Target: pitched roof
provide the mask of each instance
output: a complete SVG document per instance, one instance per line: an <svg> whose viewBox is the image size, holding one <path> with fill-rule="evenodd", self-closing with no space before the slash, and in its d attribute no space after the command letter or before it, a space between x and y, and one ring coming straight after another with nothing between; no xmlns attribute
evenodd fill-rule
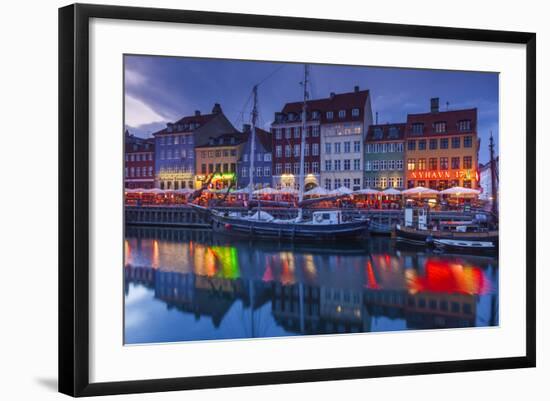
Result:
<svg viewBox="0 0 550 401"><path fill-rule="evenodd" d="M256 137L257 139L261 144L264 149L269 152L272 150L272 138L271 133L259 128L256 128Z"/></svg>
<svg viewBox="0 0 550 401"><path fill-rule="evenodd" d="M367 133L365 140L367 142L379 141L398 140L403 139L405 134L406 123L387 123L385 124L369 125ZM397 137L390 137L389 135L391 127L397 128ZM381 129L382 135L380 138L375 138L375 132L377 128Z"/></svg>
<svg viewBox="0 0 550 401"><path fill-rule="evenodd" d="M412 131L412 125L416 123L424 123L424 130L423 135L429 136L438 135L445 135L462 134L476 132L477 126L477 108L470 109L456 110L437 112L432 112L416 114L408 114L407 119L406 135L417 136L419 135L411 135ZM447 126L447 130L443 133L436 133L433 128L436 122L445 122ZM459 131L459 121L463 120L470 120L470 130L466 131Z"/></svg>
<svg viewBox="0 0 550 401"><path fill-rule="evenodd" d="M363 110L366 102L369 96L369 90L358 91L360 90L338 94L334 94L326 98L310 100L306 102L308 111L321 111L321 122L335 122L359 120L363 120ZM281 112L284 114L293 113L300 114L302 110L303 101L286 103ZM352 117L351 112L347 112L345 117L339 119L338 112L340 110L350 110L354 108L359 108L360 112L359 116ZM334 111L334 118L330 120L326 120L326 111ZM309 115L307 119L311 119Z"/></svg>
<svg viewBox="0 0 550 401"><path fill-rule="evenodd" d="M238 145L247 141L248 139L248 133L241 133L237 131L233 133L227 133L219 135L218 136L209 138L213 140L213 143L208 142L202 145L195 147L197 148L220 147L231 146ZM231 138L234 138L234 143L231 143Z"/></svg>

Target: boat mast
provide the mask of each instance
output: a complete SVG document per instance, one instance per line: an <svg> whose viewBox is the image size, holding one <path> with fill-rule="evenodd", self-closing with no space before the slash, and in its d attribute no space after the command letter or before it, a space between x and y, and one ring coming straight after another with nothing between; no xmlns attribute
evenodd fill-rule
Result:
<svg viewBox="0 0 550 401"><path fill-rule="evenodd" d="M492 206L491 211L496 217L498 213L498 207L497 203L498 199L497 188L497 180L496 165L496 161L494 157L494 144L492 131L491 131L489 147L490 151L490 160L491 182L491 188Z"/></svg>
<svg viewBox="0 0 550 401"><path fill-rule="evenodd" d="M250 160L249 169L249 203L252 199L254 187L254 169L255 147L256 126L257 114L257 84L253 88L253 100L252 119L251 135L249 155L249 162Z"/></svg>
<svg viewBox="0 0 550 401"><path fill-rule="evenodd" d="M299 184L299 196L298 201L300 205L303 200L304 191L305 183L304 165L306 137L307 106L308 93L307 88L308 81L309 67L306 63L304 66L303 96L302 115L301 139L300 154L300 161ZM298 221L302 220L302 209L303 208L299 207Z"/></svg>

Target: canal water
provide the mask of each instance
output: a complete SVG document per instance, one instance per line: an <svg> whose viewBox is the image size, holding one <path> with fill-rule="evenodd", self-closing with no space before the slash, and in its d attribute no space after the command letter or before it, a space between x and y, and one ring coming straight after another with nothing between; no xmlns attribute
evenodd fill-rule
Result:
<svg viewBox="0 0 550 401"><path fill-rule="evenodd" d="M127 227L125 243L124 287L125 295L125 343L130 344L184 341L344 333L492 326L498 325L498 261L496 257L436 253L422 249L403 249L388 237L375 237L361 242L329 243L287 243L241 240L215 234L208 230L140 227Z"/></svg>

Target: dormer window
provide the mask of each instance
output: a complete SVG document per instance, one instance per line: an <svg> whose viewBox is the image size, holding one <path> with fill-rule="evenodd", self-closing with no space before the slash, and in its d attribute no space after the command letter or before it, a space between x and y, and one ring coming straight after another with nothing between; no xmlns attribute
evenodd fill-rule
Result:
<svg viewBox="0 0 550 401"><path fill-rule="evenodd" d="M390 126L388 133L388 137L392 139L398 138L399 134L399 131L397 127L393 126L391 128Z"/></svg>
<svg viewBox="0 0 550 401"><path fill-rule="evenodd" d="M358 117L360 113L359 108L353 108L352 111L352 116L354 117Z"/></svg>
<svg viewBox="0 0 550 401"><path fill-rule="evenodd" d="M434 125L434 132L439 133L443 133L447 131L446 126L446 122L436 122Z"/></svg>
<svg viewBox="0 0 550 401"><path fill-rule="evenodd" d="M413 123L412 126L411 130L412 134L417 135L423 135L424 125L423 123Z"/></svg>
<svg viewBox="0 0 550 401"><path fill-rule="evenodd" d="M470 131L471 129L471 120L462 120L458 122L458 127L459 131Z"/></svg>
<svg viewBox="0 0 550 401"><path fill-rule="evenodd" d="M212 138L209 139L209 144L212 145L214 145L214 139Z"/></svg>
<svg viewBox="0 0 550 401"><path fill-rule="evenodd" d="M376 127L375 126L373 135L374 139L378 140L382 139L383 135L383 131L381 127Z"/></svg>
<svg viewBox="0 0 550 401"><path fill-rule="evenodd" d="M334 115L333 116L333 112L332 111L328 111L327 113L326 111L326 117L328 120L332 120Z"/></svg>
<svg viewBox="0 0 550 401"><path fill-rule="evenodd" d="M313 111L312 114L312 119L316 120L319 119L319 112L317 111Z"/></svg>
<svg viewBox="0 0 550 401"><path fill-rule="evenodd" d="M235 144L235 138L233 137L231 137L230 142L231 144Z"/></svg>
<svg viewBox="0 0 550 401"><path fill-rule="evenodd" d="M288 121L294 121L295 117L294 113L289 113L288 116Z"/></svg>
<svg viewBox="0 0 550 401"><path fill-rule="evenodd" d="M346 110L339 110L338 115L339 118L345 118L346 116Z"/></svg>

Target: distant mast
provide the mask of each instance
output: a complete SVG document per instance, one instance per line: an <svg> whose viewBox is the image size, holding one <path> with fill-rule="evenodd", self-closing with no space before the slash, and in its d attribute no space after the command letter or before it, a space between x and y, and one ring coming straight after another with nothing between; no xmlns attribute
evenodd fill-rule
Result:
<svg viewBox="0 0 550 401"><path fill-rule="evenodd" d="M491 131L489 147L490 151L490 160L491 182L492 209L492 213L496 216L498 212L498 207L497 203L498 199L497 180L496 165L496 161L494 155L494 143L492 131Z"/></svg>
<svg viewBox="0 0 550 401"><path fill-rule="evenodd" d="M298 204L300 205L303 200L305 185L305 176L304 165L306 137L307 104L308 94L307 89L309 69L308 65L304 64L303 96L302 115L301 139L300 154L300 159L299 186L299 191ZM303 217L302 212L302 208L300 207L297 221L301 221Z"/></svg>
<svg viewBox="0 0 550 401"><path fill-rule="evenodd" d="M252 121L251 136L249 156L250 163L249 168L249 201L251 200L254 188L254 168L255 146L256 127L257 113L257 84L253 88L253 98Z"/></svg>

